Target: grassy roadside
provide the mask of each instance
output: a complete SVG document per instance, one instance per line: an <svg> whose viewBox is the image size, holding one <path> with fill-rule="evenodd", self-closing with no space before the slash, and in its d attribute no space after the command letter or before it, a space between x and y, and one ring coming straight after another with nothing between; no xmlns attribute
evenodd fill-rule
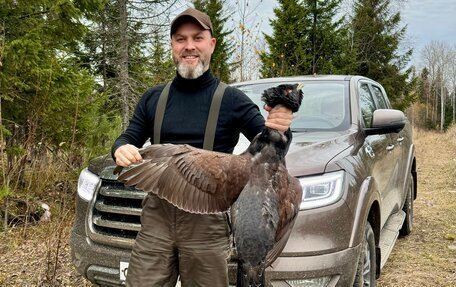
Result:
<svg viewBox="0 0 456 287"><path fill-rule="evenodd" d="M423 287L427 286L450 287L456 286L456 126L444 134L433 132L415 131L415 140L418 170L418 196L414 203L414 229L411 235L399 239L394 248L390 257L383 270L377 286L384 287Z"/></svg>
<svg viewBox="0 0 456 287"><path fill-rule="evenodd" d="M417 151L418 171L418 197L415 203L415 223L413 232L409 237L399 239L378 283L379 287L456 287L456 126L446 134L421 131L415 131L415 142ZM67 196L54 196L53 218L50 222L25 228L19 227L0 233L0 286L91 286L84 278L75 272L71 262L69 246L69 238L74 211L71 198L75 192L75 182L71 182ZM56 208L62 205L66 208Z"/></svg>

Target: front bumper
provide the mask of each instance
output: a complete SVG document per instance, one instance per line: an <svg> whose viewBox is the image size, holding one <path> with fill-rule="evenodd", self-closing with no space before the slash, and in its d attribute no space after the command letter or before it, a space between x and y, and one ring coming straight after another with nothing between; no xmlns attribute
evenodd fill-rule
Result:
<svg viewBox="0 0 456 287"><path fill-rule="evenodd" d="M327 287L342 286L353 286L353 279L355 275L360 246L355 247L332 253L321 255L301 257L279 257L266 271L266 278L267 286L280 287L287 287L292 286L284 280L298 280L323 277L328 276L332 278ZM77 270L93 283L104 286L124 286L124 282L120 280L120 261L128 261L130 256L130 250L117 248L94 243L88 237L72 232L71 241L73 262ZM229 266L230 284L235 284L236 272L236 264L230 262Z"/></svg>
<svg viewBox="0 0 456 287"><path fill-rule="evenodd" d="M356 270L361 245L341 251L320 255L301 257L279 257L271 266L266 269L266 285L269 287L288 287L292 286L284 280L299 280L326 277L331 277L330 282L324 287L331 287L338 286L342 287L353 286L353 282ZM236 280L236 264L229 264L230 284L234 284Z"/></svg>
<svg viewBox="0 0 456 287"><path fill-rule="evenodd" d="M70 238L71 252L73 263L77 271L93 283L103 286L125 286L124 282L120 280L120 261L128 262L130 257L131 250L127 249L122 249L111 246L108 246L95 243L86 236L78 234L73 230Z"/></svg>

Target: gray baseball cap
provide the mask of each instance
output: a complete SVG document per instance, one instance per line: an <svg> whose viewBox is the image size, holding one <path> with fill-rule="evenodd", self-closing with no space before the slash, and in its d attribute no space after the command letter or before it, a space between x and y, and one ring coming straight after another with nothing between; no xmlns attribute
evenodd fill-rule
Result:
<svg viewBox="0 0 456 287"><path fill-rule="evenodd" d="M189 8L177 15L171 23L171 28L170 33L171 37L176 31L179 26L183 23L188 21L189 20L193 20L199 23L205 30L209 30L212 33L213 30L211 21L209 16L206 14L196 9L192 8Z"/></svg>

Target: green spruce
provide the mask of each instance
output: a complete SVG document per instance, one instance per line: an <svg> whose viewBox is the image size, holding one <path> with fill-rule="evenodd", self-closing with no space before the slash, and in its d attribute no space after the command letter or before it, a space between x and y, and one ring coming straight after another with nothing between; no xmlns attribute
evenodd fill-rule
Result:
<svg viewBox="0 0 456 287"><path fill-rule="evenodd" d="M230 15L226 13L224 8L226 4L226 0L194 0L193 4L195 8L204 12L210 16L214 31L213 30L213 35L217 40L215 49L211 61L211 70L216 77L225 82L231 82L231 67L230 58L234 51L234 44L229 39L233 31L233 30L226 29L224 25L230 17Z"/></svg>
<svg viewBox="0 0 456 287"><path fill-rule="evenodd" d="M406 30L406 26L401 26L400 22L401 18L399 12L392 13L390 0L357 0L354 7L354 15L352 20L354 49L356 54L356 58L357 64L355 73L371 78L381 83L384 87L394 107L404 109L412 103L413 99L411 92L413 87L414 81L409 81L411 69L407 67L412 53L411 49L402 54L399 52L399 46L405 35Z"/></svg>

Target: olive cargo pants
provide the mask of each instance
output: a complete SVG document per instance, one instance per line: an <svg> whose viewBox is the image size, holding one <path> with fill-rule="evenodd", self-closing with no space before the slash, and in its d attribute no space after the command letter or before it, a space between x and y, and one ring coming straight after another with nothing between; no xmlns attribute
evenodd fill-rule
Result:
<svg viewBox="0 0 456 287"><path fill-rule="evenodd" d="M180 275L181 287L224 287L228 286L227 261L229 253L229 228L226 214L217 214L205 215L188 213L177 208L152 194L148 194L143 201L143 209L141 217L141 229L137 236L131 255L126 283L126 287L140 287L144 286L157 287L175 287L178 275Z"/></svg>

